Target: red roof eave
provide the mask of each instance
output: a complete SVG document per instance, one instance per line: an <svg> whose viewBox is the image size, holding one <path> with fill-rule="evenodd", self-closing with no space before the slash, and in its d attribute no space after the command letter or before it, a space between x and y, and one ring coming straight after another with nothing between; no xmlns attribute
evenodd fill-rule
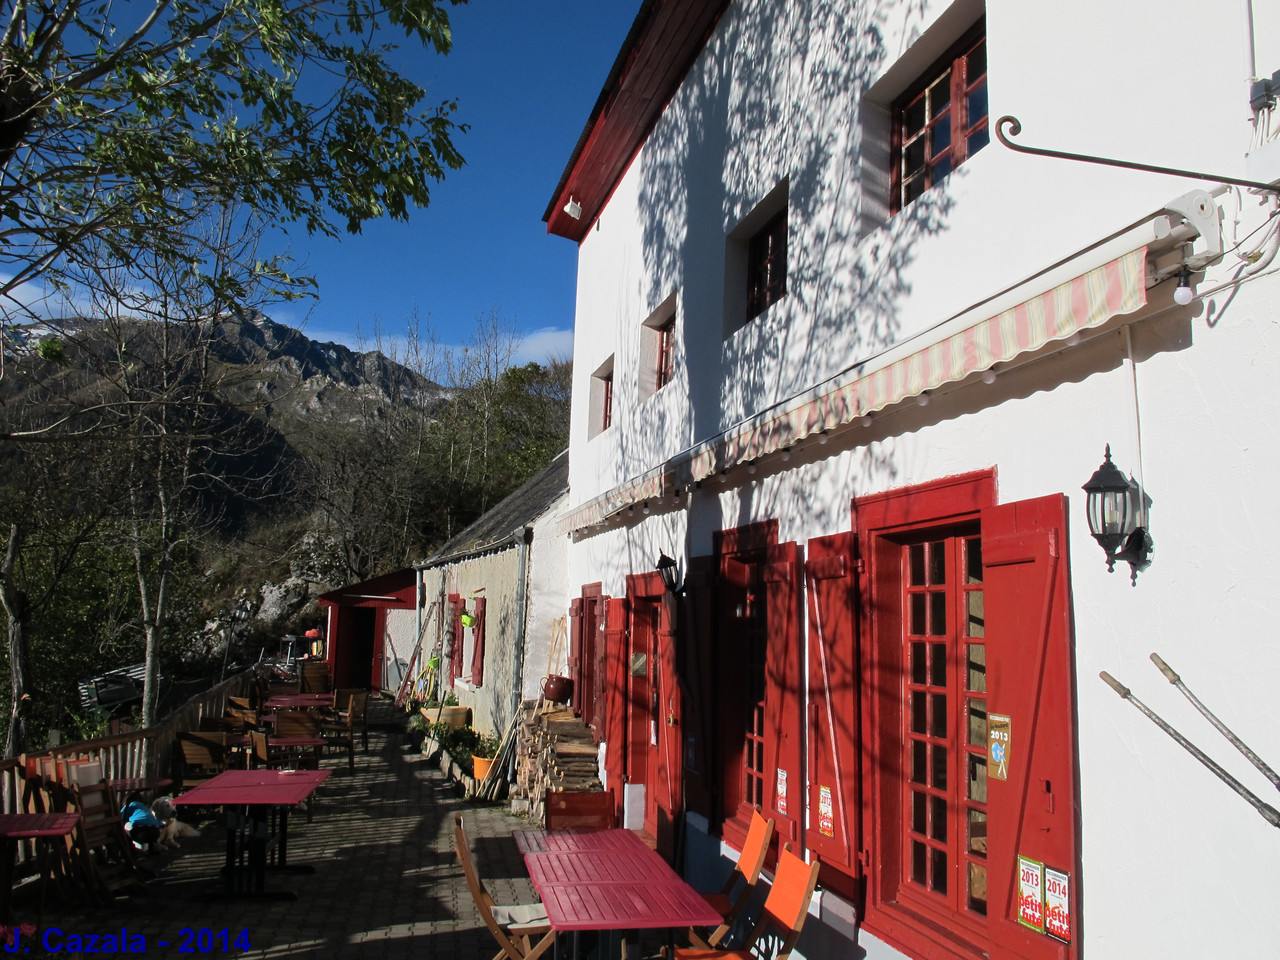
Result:
<svg viewBox="0 0 1280 960"><path fill-rule="evenodd" d="M621 49L543 217L549 233L581 242L708 40L729 0L645 0ZM582 206L579 218L573 218L565 209L571 198Z"/></svg>

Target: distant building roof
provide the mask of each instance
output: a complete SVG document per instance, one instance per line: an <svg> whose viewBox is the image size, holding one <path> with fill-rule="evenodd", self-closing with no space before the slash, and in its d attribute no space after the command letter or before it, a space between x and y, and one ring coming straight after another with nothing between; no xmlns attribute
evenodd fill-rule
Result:
<svg viewBox="0 0 1280 960"><path fill-rule="evenodd" d="M481 553L506 546L522 537L526 528L546 512L568 489L568 450L557 455L547 467L443 545L435 554L416 565L418 569L431 568L471 554Z"/></svg>

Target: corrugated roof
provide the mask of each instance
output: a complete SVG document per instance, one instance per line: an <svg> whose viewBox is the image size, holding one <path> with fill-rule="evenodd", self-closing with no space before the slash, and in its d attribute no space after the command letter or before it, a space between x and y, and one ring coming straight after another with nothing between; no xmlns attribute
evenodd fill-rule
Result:
<svg viewBox="0 0 1280 960"><path fill-rule="evenodd" d="M526 528L547 511L555 501L568 491L568 450L556 456L551 464L442 546L440 550L416 566L420 569L428 568L471 553L479 553L518 539Z"/></svg>

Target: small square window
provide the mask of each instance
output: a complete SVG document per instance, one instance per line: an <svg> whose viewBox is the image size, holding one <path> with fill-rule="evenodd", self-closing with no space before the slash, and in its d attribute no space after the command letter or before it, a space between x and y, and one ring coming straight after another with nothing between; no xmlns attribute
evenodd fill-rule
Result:
<svg viewBox="0 0 1280 960"><path fill-rule="evenodd" d="M638 401L642 403L675 379L677 356L676 321L678 292L673 291L642 323L639 332L638 389Z"/></svg>
<svg viewBox="0 0 1280 960"><path fill-rule="evenodd" d="M927 69L891 107L893 182L890 211L896 213L944 178L989 142L985 21L980 23Z"/></svg>
<svg viewBox="0 0 1280 960"><path fill-rule="evenodd" d="M748 245L747 280L747 320L753 319L786 294L787 248L787 212L785 208L772 217L751 239Z"/></svg>

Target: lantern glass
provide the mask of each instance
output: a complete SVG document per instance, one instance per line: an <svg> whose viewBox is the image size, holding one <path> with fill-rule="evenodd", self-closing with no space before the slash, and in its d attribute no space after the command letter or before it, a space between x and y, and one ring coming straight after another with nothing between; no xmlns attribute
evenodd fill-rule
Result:
<svg viewBox="0 0 1280 960"><path fill-rule="evenodd" d="M1110 558L1137 526L1137 505L1141 495L1134 484L1112 462L1108 444L1103 462L1083 488L1087 494L1087 518L1091 533L1107 553Z"/></svg>

